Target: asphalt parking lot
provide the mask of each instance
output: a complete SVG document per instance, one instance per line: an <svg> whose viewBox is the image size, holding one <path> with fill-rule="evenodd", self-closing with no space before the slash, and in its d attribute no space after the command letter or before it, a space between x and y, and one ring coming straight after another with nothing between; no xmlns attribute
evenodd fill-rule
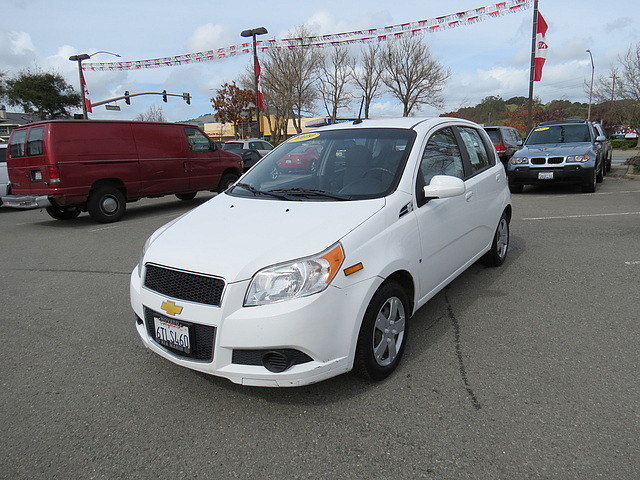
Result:
<svg viewBox="0 0 640 480"><path fill-rule="evenodd" d="M145 350L136 335L128 294L129 272L134 268L144 241L153 230L209 197L200 195L190 203L168 197L131 203L122 222L107 225L95 223L85 214L72 221L55 221L42 211L15 211L0 207L0 300L2 307L0 477L13 479L234 478L259 479L293 478L564 479L637 479L640 475L640 348L639 296L640 274L640 181L608 177L593 195L570 188L529 188L514 197L510 252L505 264L497 270L474 265L414 315L407 351L399 369L386 381L372 385L348 374L314 385L293 389L252 389L181 368Z"/></svg>

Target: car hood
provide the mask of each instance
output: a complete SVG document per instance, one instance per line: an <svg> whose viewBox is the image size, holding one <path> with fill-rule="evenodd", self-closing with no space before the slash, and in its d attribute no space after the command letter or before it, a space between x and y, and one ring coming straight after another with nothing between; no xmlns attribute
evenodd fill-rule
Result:
<svg viewBox="0 0 640 480"><path fill-rule="evenodd" d="M229 283L250 279L258 270L267 266L320 253L332 245L384 207L385 198L356 201L282 201L235 197L225 194L221 194L180 218L156 238L147 249L144 261L186 270L205 273L222 277Z"/></svg>
<svg viewBox="0 0 640 480"><path fill-rule="evenodd" d="M546 156L556 156L581 155L593 150L592 144L588 142L583 142L579 143L569 143L549 144L545 144L525 146L516 152L515 156L531 157Z"/></svg>

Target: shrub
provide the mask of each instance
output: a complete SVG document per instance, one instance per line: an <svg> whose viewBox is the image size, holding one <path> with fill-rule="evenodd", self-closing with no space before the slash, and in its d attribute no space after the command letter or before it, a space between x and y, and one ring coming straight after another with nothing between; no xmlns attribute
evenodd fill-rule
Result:
<svg viewBox="0 0 640 480"><path fill-rule="evenodd" d="M638 140L636 139L630 140L624 139L620 139L622 140L612 140L611 142L612 148L617 149L629 149L634 148L637 146Z"/></svg>

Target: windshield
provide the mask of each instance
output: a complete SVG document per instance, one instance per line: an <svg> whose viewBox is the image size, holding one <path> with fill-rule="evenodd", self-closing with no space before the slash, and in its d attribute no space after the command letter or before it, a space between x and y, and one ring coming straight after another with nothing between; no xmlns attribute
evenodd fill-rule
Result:
<svg viewBox="0 0 640 480"><path fill-rule="evenodd" d="M548 144L567 143L577 143L590 142L591 138L588 126L584 124L570 124L568 125L560 125L537 127L532 130L525 143L527 145Z"/></svg>
<svg viewBox="0 0 640 480"><path fill-rule="evenodd" d="M379 128L373 129L355 128L351 129L322 131L299 135L282 144L251 169L231 191L231 195L252 196L257 198L308 201L331 201L376 198L388 195L396 188L415 137L415 132L407 129Z"/></svg>

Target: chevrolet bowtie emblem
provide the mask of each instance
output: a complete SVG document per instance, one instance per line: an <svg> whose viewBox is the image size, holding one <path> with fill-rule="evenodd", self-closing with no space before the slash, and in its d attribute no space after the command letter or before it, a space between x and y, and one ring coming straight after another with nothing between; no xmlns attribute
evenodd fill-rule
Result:
<svg viewBox="0 0 640 480"><path fill-rule="evenodd" d="M183 307L181 306L176 305L173 301L164 301L161 305L161 309L165 311L168 315L175 316L176 314L180 314L183 310Z"/></svg>

